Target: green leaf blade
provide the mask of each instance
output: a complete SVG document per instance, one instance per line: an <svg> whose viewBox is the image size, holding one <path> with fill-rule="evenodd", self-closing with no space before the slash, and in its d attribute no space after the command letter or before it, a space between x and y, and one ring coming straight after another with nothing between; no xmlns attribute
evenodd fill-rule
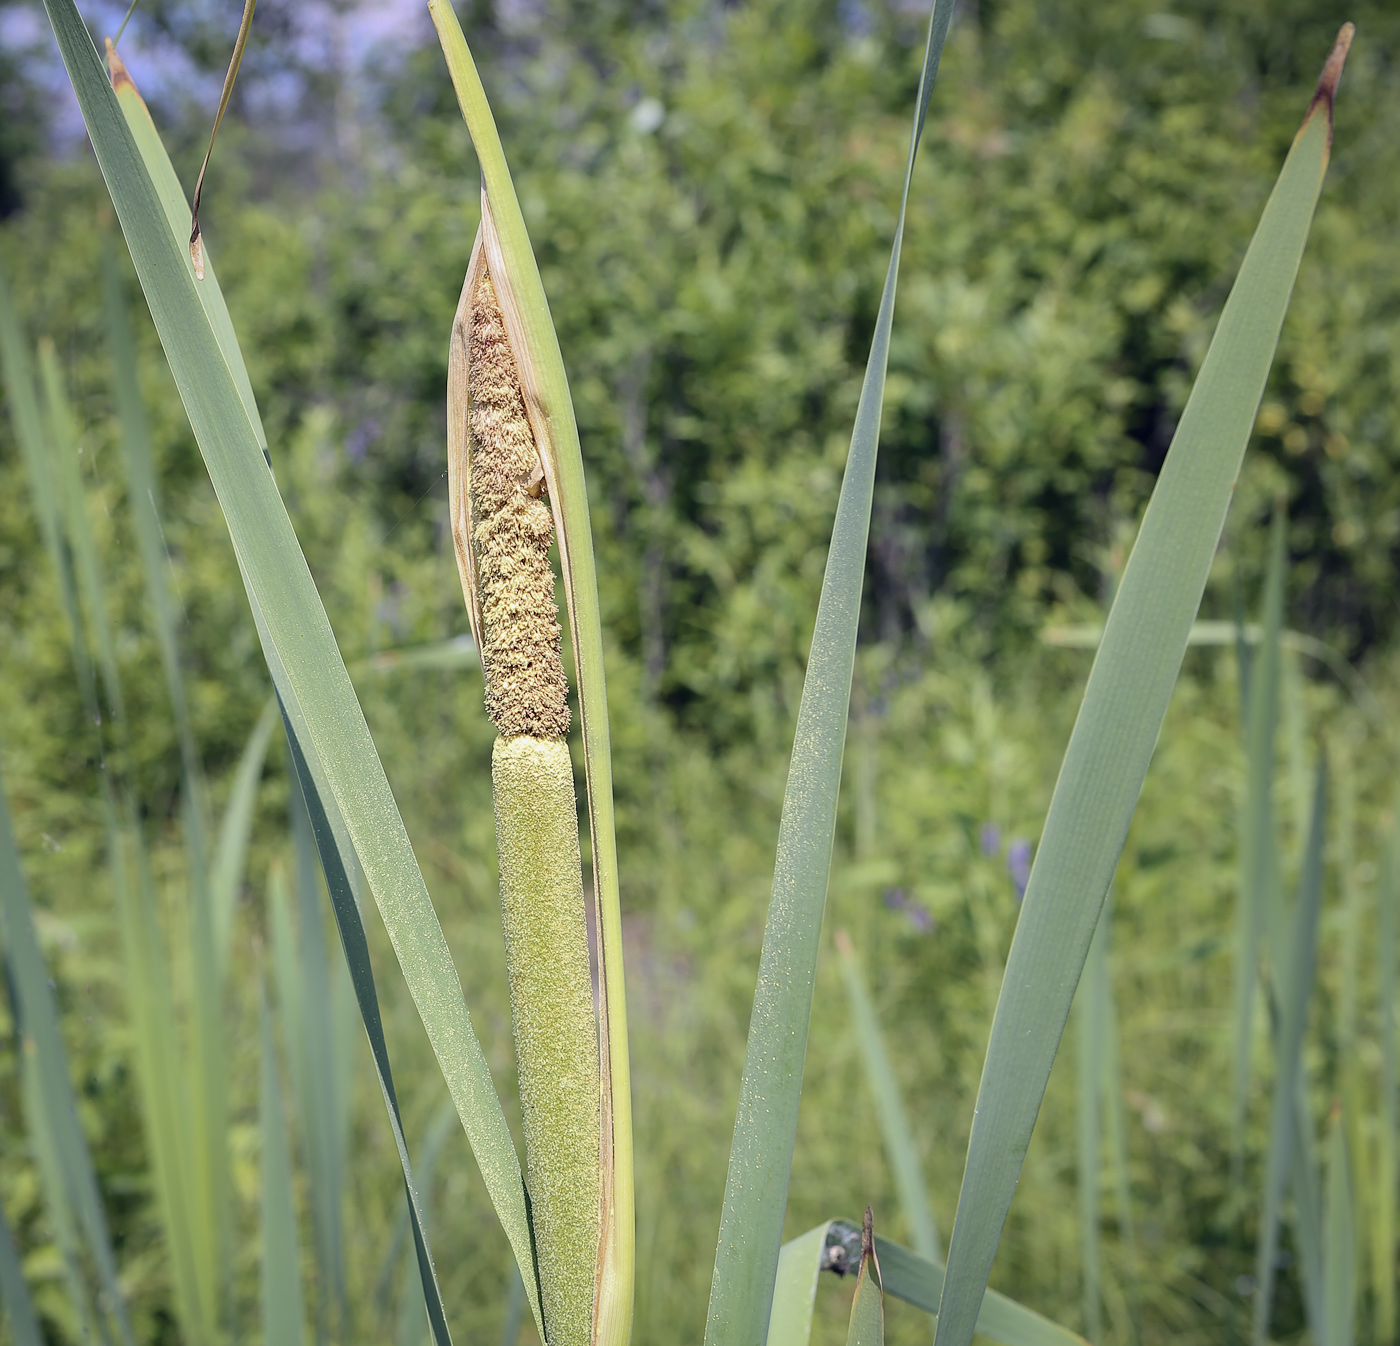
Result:
<svg viewBox="0 0 1400 1346"><path fill-rule="evenodd" d="M847 1346L884 1346L884 1321L883 1298L879 1264L874 1248L871 1224L871 1213L867 1211L860 1268L848 1326Z"/></svg>
<svg viewBox="0 0 1400 1346"><path fill-rule="evenodd" d="M934 1346L968 1346L1025 1154L1094 928L1127 833L1201 598L1285 313L1327 163L1331 126L1331 96L1310 108L1252 241L1178 428L1110 612L1052 799L1010 954L982 1074ZM1341 66L1335 55L1328 67L1332 91Z"/></svg>
<svg viewBox="0 0 1400 1346"><path fill-rule="evenodd" d="M291 1154L269 1010L264 989L261 1006L261 1080L259 1122L262 1145L261 1200L262 1263L261 1268L261 1300L263 1337L268 1346L300 1346L304 1339L304 1316Z"/></svg>
<svg viewBox="0 0 1400 1346"><path fill-rule="evenodd" d="M133 1338L91 1153L79 1120L78 1105L59 1024L58 1007L38 939L33 910L21 865L4 785L0 779L0 948L15 997L24 1075L25 1112L31 1120L31 1138L40 1152L51 1212L68 1228L63 1238L78 1259L92 1269L92 1295L105 1332L112 1331L125 1346L132 1346ZM16 1297L16 1314L23 1315L23 1303Z"/></svg>
<svg viewBox="0 0 1400 1346"><path fill-rule="evenodd" d="M153 178L168 161L153 129L140 146L71 0L47 0L46 8L156 326L223 512L284 712L300 737L329 811L343 821L354 859L366 876L493 1200L518 1259L530 1266L530 1232L518 1159L463 999L455 968L335 640L269 468L261 429L234 338L211 276L199 283ZM132 107L138 124L144 107Z"/></svg>
<svg viewBox="0 0 1400 1346"><path fill-rule="evenodd" d="M976 1331L1003 1346L1083 1346L1084 1338L996 1291L986 1289L976 1318ZM876 1235L875 1244L880 1261L885 1292L935 1314L945 1279L945 1268Z"/></svg>
<svg viewBox="0 0 1400 1346"><path fill-rule="evenodd" d="M1381 1062L1376 1177L1372 1198L1371 1279L1376 1295L1377 1334L1384 1340L1394 1339L1396 1316L1396 1279L1395 1275L1397 1160L1397 1074L1396 1039L1397 947L1400 937L1400 810L1395 810L1384 845L1377 905L1377 985L1379 993Z"/></svg>
<svg viewBox="0 0 1400 1346"><path fill-rule="evenodd" d="M783 1245L780 1252L765 1346L808 1346L817 1287L832 1222L828 1221Z"/></svg>
<svg viewBox="0 0 1400 1346"><path fill-rule="evenodd" d="M936 0L932 11L893 244L840 493L796 727L730 1157L705 1333L706 1346L758 1346L768 1328L796 1129L819 942L829 877L891 328L909 187L932 87L951 15L951 0Z"/></svg>
<svg viewBox="0 0 1400 1346"><path fill-rule="evenodd" d="M1275 1037L1276 1057L1264 1190L1255 1269L1255 1296L1252 1338L1256 1346L1262 1346L1268 1331L1278 1239L1278 1226L1288 1174L1300 1149L1298 1132L1310 1125L1305 1115L1300 1120L1297 1094L1302 1066L1302 1045L1316 970L1317 928L1323 888L1323 852L1327 789L1326 758L1319 755L1311 822L1287 951L1279 956L1275 992L1279 1013Z"/></svg>
<svg viewBox="0 0 1400 1346"><path fill-rule="evenodd" d="M836 945L846 986L852 1023L877 1113L887 1158L916 1252L934 1262L942 1261L940 1242L912 1130L873 1003L853 946L843 930L837 934Z"/></svg>
<svg viewBox="0 0 1400 1346"><path fill-rule="evenodd" d="M832 1219L782 1246L766 1346L808 1346L818 1281L822 1269L853 1268L860 1253L860 1229L849 1221ZM1084 1346L1084 1339L996 1291L986 1291L979 1313L976 1331L1003 1346ZM935 1313L944 1278L943 1265L875 1234L874 1246L880 1267L883 1292L930 1313Z"/></svg>
<svg viewBox="0 0 1400 1346"><path fill-rule="evenodd" d="M1354 1346L1357 1285L1357 1261L1355 1207L1350 1155L1342 1112L1338 1107L1332 1116L1328 1144L1325 1228L1325 1346Z"/></svg>
<svg viewBox="0 0 1400 1346"><path fill-rule="evenodd" d="M1276 510L1271 531L1268 569L1266 574L1260 651L1252 658L1246 721L1246 794L1241 844L1241 875L1235 925L1237 942L1233 994L1234 1057L1233 1062L1232 1169L1237 1180L1241 1163L1248 1093L1259 958L1274 899L1276 842L1273 806L1273 785L1278 709L1285 568L1285 522L1281 510Z"/></svg>
<svg viewBox="0 0 1400 1346"><path fill-rule="evenodd" d="M23 1275L20 1256L10 1225L2 1206L0 1206L0 1309L8 1320L11 1336L16 1346L45 1346L28 1286Z"/></svg>

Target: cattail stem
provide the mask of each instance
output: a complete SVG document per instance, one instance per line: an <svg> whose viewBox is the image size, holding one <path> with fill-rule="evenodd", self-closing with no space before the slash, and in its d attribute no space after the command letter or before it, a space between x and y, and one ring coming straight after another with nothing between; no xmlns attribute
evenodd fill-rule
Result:
<svg viewBox="0 0 1400 1346"><path fill-rule="evenodd" d="M497 739L493 753L493 778L507 964L538 1261L549 1346L585 1346L590 1341L600 1214L599 1060L583 906L578 825L571 762L566 742L524 736Z"/></svg>

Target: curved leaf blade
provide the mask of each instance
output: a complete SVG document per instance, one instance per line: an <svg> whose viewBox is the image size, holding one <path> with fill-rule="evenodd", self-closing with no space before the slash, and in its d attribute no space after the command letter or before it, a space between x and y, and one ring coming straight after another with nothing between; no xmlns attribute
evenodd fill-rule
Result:
<svg viewBox="0 0 1400 1346"><path fill-rule="evenodd" d="M1275 1037L1276 1057L1263 1204L1257 1247L1252 1341L1259 1346L1266 1340L1270 1317L1280 1215L1290 1170L1296 1171L1296 1160L1311 1122L1299 1106L1298 1086L1303 1066L1302 1049L1308 1007L1316 972L1317 930L1323 883L1323 856L1327 790L1326 757L1319 755L1307 847L1299 880L1299 892L1286 950L1279 950L1275 994L1278 1005L1278 1020ZM1311 1200L1313 1220L1319 1217L1321 1201Z"/></svg>
<svg viewBox="0 0 1400 1346"><path fill-rule="evenodd" d="M136 133L149 120L129 80L124 81L133 122L128 121L72 0L46 0L46 9L150 309L225 517L285 717L294 726L329 816L343 823L347 849L366 877L474 1150L485 1183L517 1256L530 1265L531 1235L518 1159L465 1004L455 967L335 640L269 467L263 435L231 326L211 278L196 283L189 255L170 219L172 171L153 129Z"/></svg>
<svg viewBox="0 0 1400 1346"><path fill-rule="evenodd" d="M27 1283L24 1279L19 1252L2 1206L0 1206L0 1310L8 1320L12 1337L17 1346L43 1346L43 1339Z"/></svg>
<svg viewBox="0 0 1400 1346"><path fill-rule="evenodd" d="M758 1346L768 1328L796 1131L820 934L829 878L891 329L910 184L928 105L952 11L952 0L935 0L931 15L894 238L838 503L796 727L728 1170L705 1334L705 1346Z"/></svg>
<svg viewBox="0 0 1400 1346"><path fill-rule="evenodd" d="M1108 619L1057 783L1010 952L981 1078L934 1346L967 1346L1078 980L1171 696L1272 359L1327 164L1331 138L1333 96L1352 33L1344 28L1252 240L1164 464Z"/></svg>
<svg viewBox="0 0 1400 1346"><path fill-rule="evenodd" d="M782 1246L766 1346L807 1346L810 1339L817 1284L821 1271L842 1268L845 1275L854 1265L860 1249L860 1229L847 1220L831 1220ZM985 1293L977 1319L976 1331L1003 1346L1086 1346L1083 1338L994 1290ZM873 1243L879 1260L884 1293L934 1314L944 1282L944 1268L938 1263L877 1235Z"/></svg>
<svg viewBox="0 0 1400 1346"><path fill-rule="evenodd" d="M808 1346L818 1281L824 1262L829 1232L834 1222L828 1221L781 1246L765 1346Z"/></svg>
<svg viewBox="0 0 1400 1346"><path fill-rule="evenodd" d="M911 1127L877 1015L854 948L845 931L838 931L835 939L850 1006L852 1024L876 1109L887 1158L916 1252L933 1262L942 1260L937 1229Z"/></svg>
<svg viewBox="0 0 1400 1346"><path fill-rule="evenodd" d="M75 1246L80 1230L92 1292L104 1337L110 1333L127 1346L134 1342L101 1196L87 1141L79 1121L78 1105L59 1024L57 1002L39 942L3 783L0 779L0 930L4 971L12 984L17 1032L24 1061L25 1110L41 1133L31 1138L48 1160L46 1196L56 1217L65 1212ZM15 1333L22 1329L23 1301L15 1297Z"/></svg>
<svg viewBox="0 0 1400 1346"><path fill-rule="evenodd" d="M262 1145L261 1176L261 1309L264 1341L282 1346L299 1346L304 1340L304 1316L291 1152L271 1022L265 989L260 988L261 1082L259 1101L259 1128Z"/></svg>
<svg viewBox="0 0 1400 1346"><path fill-rule="evenodd" d="M1276 751L1285 570L1285 520L1277 509L1271 529L1269 559L1263 599L1262 636L1258 653L1251 658L1245 739L1247 764L1245 801L1241 843L1241 871L1235 922L1237 940L1233 1008L1234 1056L1231 1162L1233 1180L1238 1182L1242 1161L1259 962L1277 882L1273 785Z"/></svg>

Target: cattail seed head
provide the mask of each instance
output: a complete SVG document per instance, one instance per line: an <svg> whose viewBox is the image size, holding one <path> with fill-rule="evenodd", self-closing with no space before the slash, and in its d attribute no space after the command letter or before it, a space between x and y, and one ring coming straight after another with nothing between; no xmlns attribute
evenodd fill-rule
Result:
<svg viewBox="0 0 1400 1346"><path fill-rule="evenodd" d="M487 712L503 737L563 738L570 721L553 575L548 556L554 526L549 506L538 498L539 453L527 415L517 366L489 272L483 267L471 305L468 358L471 528L482 625L480 654L485 679Z"/></svg>

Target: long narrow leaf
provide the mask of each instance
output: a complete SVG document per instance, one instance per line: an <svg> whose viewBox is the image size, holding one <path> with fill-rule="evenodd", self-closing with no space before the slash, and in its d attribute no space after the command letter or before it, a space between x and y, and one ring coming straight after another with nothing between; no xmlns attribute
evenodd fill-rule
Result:
<svg viewBox="0 0 1400 1346"><path fill-rule="evenodd" d="M120 862L113 864L125 973L124 979L134 1044L138 1093L175 1298L176 1314L184 1333L194 1341L212 1341L217 1331L213 1270L200 1232L187 1078L176 1034L175 995L149 867L138 835L126 828L120 840Z"/></svg>
<svg viewBox="0 0 1400 1346"><path fill-rule="evenodd" d="M1113 936L1111 891L1100 919L1099 929L1105 942L1105 972L1102 990L1103 1016L1101 1030L1103 1035L1101 1084L1105 1124L1114 1170L1117 1221L1120 1235L1132 1265L1136 1268L1136 1247L1131 1202L1128 1153L1128 1133L1123 1088L1123 1075L1118 1042L1118 1027L1112 956Z"/></svg>
<svg viewBox="0 0 1400 1346"><path fill-rule="evenodd" d="M181 667L177 635L178 613L167 575L168 561L159 519L157 487L148 421L139 386L132 335L111 242L104 236L102 254L104 312L115 377L114 386L121 432L120 441L138 554L176 728L186 792L193 802L194 833L187 839L193 865L202 865L206 854L203 781Z"/></svg>
<svg viewBox="0 0 1400 1346"><path fill-rule="evenodd" d="M1083 1338L998 1292L986 1289L977 1313L974 1331L1004 1346L1083 1346ZM945 1269L877 1236L876 1249L881 1261L885 1292L930 1312L935 1312L945 1284Z"/></svg>
<svg viewBox="0 0 1400 1346"><path fill-rule="evenodd" d="M1104 983L1106 979L1105 933L1102 918L1091 943L1076 1000L1078 1027L1077 1075L1078 1091L1076 1113L1083 1292L1084 1333L1090 1341L1098 1342L1101 1334L1100 1257L1101 1127L1100 1093L1103 1070L1104 1034Z"/></svg>
<svg viewBox="0 0 1400 1346"><path fill-rule="evenodd" d="M1322 1341L1325 1331L1324 1247L1324 1194L1313 1123L1307 1101L1309 1092L1306 1065L1300 1058L1294 1092L1294 1122L1289 1148L1289 1189L1293 1198L1293 1228L1301 1276L1305 1312L1310 1330L1315 1338Z"/></svg>
<svg viewBox="0 0 1400 1346"><path fill-rule="evenodd" d="M15 1015L21 1024L19 1072L24 1123L45 1203L53 1243L61 1262L69 1306L78 1335L86 1340L100 1332L105 1346L110 1335L93 1300L91 1281L74 1208L72 1184L67 1165L59 1153L50 1118L44 1069L32 1038L24 1036L21 1016Z"/></svg>
<svg viewBox="0 0 1400 1346"><path fill-rule="evenodd" d="M766 1346L806 1346L810 1339L811 1325L819 1276L824 1264L829 1234L833 1222L827 1221L781 1247L775 1279Z"/></svg>
<svg viewBox="0 0 1400 1346"><path fill-rule="evenodd" d="M269 744L279 719L275 699L270 697L251 733L238 763L220 825L211 866L209 885L215 954L221 977L226 974L234 915L246 864L258 789Z"/></svg>
<svg viewBox="0 0 1400 1346"><path fill-rule="evenodd" d="M1391 819L1383 850L1381 878L1377 899L1377 979L1381 1036L1380 1090L1375 1191L1373 1195L1372 1280L1376 1293L1376 1334L1383 1340L1394 1340L1396 1320L1395 1222L1397 1179L1397 1081L1396 1038L1397 942L1400 938L1400 809Z"/></svg>
<svg viewBox="0 0 1400 1346"><path fill-rule="evenodd" d="M418 1149L419 1163L416 1170L420 1184L425 1219L431 1220L433 1207L433 1189L438 1162L453 1125L457 1123L455 1107L447 1097L430 1120ZM425 1317L421 1282L415 1266L407 1265L404 1270L397 1328L395 1335L396 1346L424 1346L428 1323Z"/></svg>
<svg viewBox="0 0 1400 1346"><path fill-rule="evenodd" d="M304 1339L302 1287L290 1147L269 1012L264 989L261 998L261 1077L259 1124L262 1146L261 1205L262 1260L261 1269L261 1301L263 1336L266 1346L299 1346Z"/></svg>
<svg viewBox="0 0 1400 1346"><path fill-rule="evenodd" d="M871 1212L867 1210L863 1234L862 1253L856 1289L854 1294L848 1329L847 1346L884 1346L884 1321L883 1298L879 1263L875 1253L873 1238Z"/></svg>
<svg viewBox="0 0 1400 1346"><path fill-rule="evenodd" d="M8 1319L11 1336L16 1346L45 1346L28 1287L24 1277L18 1248L2 1205L0 1205L0 1314Z"/></svg>
<svg viewBox="0 0 1400 1346"><path fill-rule="evenodd" d="M1123 845L1181 663L1273 356L1328 159L1335 88L1351 35L1349 24L1339 39L1240 270L1169 451L1114 600L1054 792L1010 952L978 1093L935 1340L936 1346L967 1346L1090 940Z"/></svg>
<svg viewBox="0 0 1400 1346"><path fill-rule="evenodd" d="M3 932L6 965L15 987L20 1032L25 1055L32 1064L27 1073L27 1103L43 1134L33 1138L52 1155L52 1204L71 1210L83 1244L83 1260L93 1266L94 1294L102 1319L113 1324L121 1340L130 1346L133 1339L120 1286L106 1218L87 1142L78 1120L77 1103L59 1025L56 1002L35 929L31 904L19 859L4 787L0 780L0 928Z"/></svg>
<svg viewBox="0 0 1400 1346"><path fill-rule="evenodd" d="M83 708L90 722L98 722L97 700L90 663L85 656L86 645L70 556L64 543L60 507L47 432L44 427L29 346L4 273L0 267L0 370L3 374L10 416L29 480L41 538L56 579L68 627Z"/></svg>
<svg viewBox="0 0 1400 1346"><path fill-rule="evenodd" d="M1281 660L1281 720L1286 751L1288 794L1293 814L1291 832L1293 854L1299 861L1305 846L1308 830L1311 773L1308 762L1306 713L1303 701L1303 680L1300 662L1295 655Z"/></svg>
<svg viewBox="0 0 1400 1346"><path fill-rule="evenodd" d="M942 1252L913 1135L875 1010L854 949L844 930L835 937L847 991L852 1023L878 1117L887 1158L916 1252L932 1261L941 1261Z"/></svg>
<svg viewBox="0 0 1400 1346"><path fill-rule="evenodd" d="M1259 1346L1265 1341L1270 1319L1280 1211L1298 1129L1297 1092L1303 1038L1315 973L1317 924L1322 892L1324 833L1327 790L1326 759L1319 755L1312 816L1287 954L1279 959L1276 992L1279 1009L1275 1051L1276 1061L1264 1190L1256 1260L1252 1341Z"/></svg>
<svg viewBox="0 0 1400 1346"><path fill-rule="evenodd" d="M502 1330L501 1346L518 1346L521 1326L523 1320L526 1300L524 1285L517 1268L512 1264L505 1317Z"/></svg>
<svg viewBox="0 0 1400 1346"><path fill-rule="evenodd" d="M1341 1110L1337 1110L1332 1118L1328 1144L1325 1229L1325 1294L1326 1298L1324 1346L1352 1346L1355 1336L1357 1273L1357 1252L1355 1236L1355 1206L1348 1143Z"/></svg>
<svg viewBox="0 0 1400 1346"><path fill-rule="evenodd" d="M767 1330L791 1169L822 920L827 895L890 338L909 189L937 68L951 17L952 0L934 0L893 242L836 512L795 733L729 1163L706 1326L705 1346L756 1346Z"/></svg>
<svg viewBox="0 0 1400 1346"><path fill-rule="evenodd" d="M1248 1093L1259 958L1277 876L1273 792L1280 657L1279 635L1282 621L1285 566L1283 514L1276 510L1272 528L1264 595L1261 649L1252 661L1246 732L1246 794L1241 842L1242 863L1235 924L1237 942L1234 975L1234 1029L1232 1136L1232 1173L1239 1179Z"/></svg>
<svg viewBox="0 0 1400 1346"><path fill-rule="evenodd" d="M115 647L101 581L101 566L88 513L80 472L78 436L52 342L45 338L38 345L40 379L48 434L49 466L60 510L65 544L71 557L78 592L94 641L97 667L100 671L108 715L115 721L119 732L124 726L123 698L117 671Z"/></svg>
<svg viewBox="0 0 1400 1346"><path fill-rule="evenodd" d="M283 703L283 718L300 791L308 814L361 1015L365 1027L400 1160L415 1246L429 1318L437 1346L449 1346L451 1339L426 1232L426 1220L412 1169L390 1065L368 946L351 877L355 856L342 819L331 811L327 790L318 787L318 776L297 732L298 726Z"/></svg>
<svg viewBox="0 0 1400 1346"><path fill-rule="evenodd" d="M822 1269L847 1273L855 1267L860 1251L860 1228L843 1219L823 1223L782 1247L765 1346L808 1346L817 1286ZM1004 1346L1085 1346L1083 1338L995 1291L986 1290L978 1315L975 1331ZM942 1265L877 1235L874 1246L880 1262L884 1292L930 1313L935 1313L945 1278Z"/></svg>
<svg viewBox="0 0 1400 1346"><path fill-rule="evenodd" d="M292 823L298 939L296 1018L288 1020L288 1032L297 1034L300 1060L298 1099L307 1152L313 1224L321 1276L317 1311L318 1341L330 1339L332 1316L346 1330L348 1305L342 1233L343 1161L336 1068L330 965L323 924L316 850L310 820L298 792L293 792Z"/></svg>
<svg viewBox="0 0 1400 1346"><path fill-rule="evenodd" d="M269 469L261 426L211 272L199 283L152 174L166 181L174 178L130 78L121 79L125 101L118 102L72 0L46 0L46 8L168 360L219 498L285 716L295 726L314 782L322 791L375 898L492 1197L518 1258L530 1266L530 1238L519 1162L463 1000L456 970L310 574Z"/></svg>

